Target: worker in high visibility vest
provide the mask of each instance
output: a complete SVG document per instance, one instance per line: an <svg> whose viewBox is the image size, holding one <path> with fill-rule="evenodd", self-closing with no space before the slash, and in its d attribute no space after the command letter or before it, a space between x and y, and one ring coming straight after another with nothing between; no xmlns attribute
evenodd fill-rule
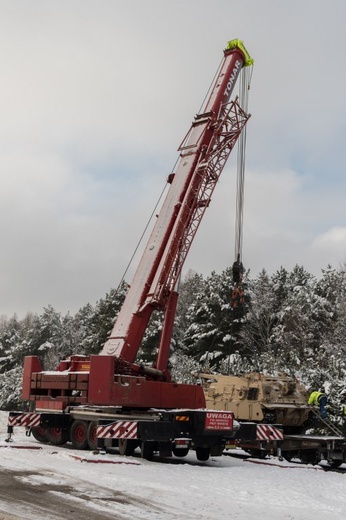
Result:
<svg viewBox="0 0 346 520"><path fill-rule="evenodd" d="M323 391L315 391L310 394L308 401L308 405L314 405L319 407L320 409L321 416L324 420L327 416L327 412L325 407L327 403L328 399L326 395Z"/></svg>
<svg viewBox="0 0 346 520"><path fill-rule="evenodd" d="M344 435L346 435L346 405L343 405L342 408L342 417L343 421L342 428Z"/></svg>

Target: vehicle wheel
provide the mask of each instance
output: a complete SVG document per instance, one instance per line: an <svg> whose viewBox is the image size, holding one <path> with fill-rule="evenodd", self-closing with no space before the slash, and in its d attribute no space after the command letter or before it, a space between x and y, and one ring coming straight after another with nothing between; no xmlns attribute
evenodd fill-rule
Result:
<svg viewBox="0 0 346 520"><path fill-rule="evenodd" d="M332 460L332 461L328 463L331 468L335 468L335 469L340 467L343 463L343 461L341 460Z"/></svg>
<svg viewBox="0 0 346 520"><path fill-rule="evenodd" d="M317 450L302 450L300 453L300 458L303 463L308 464L317 465L320 461L320 459L319 454Z"/></svg>
<svg viewBox="0 0 346 520"><path fill-rule="evenodd" d="M34 438L39 442L44 443L48 443L47 434L47 430L41 427L33 427L31 430L31 432Z"/></svg>
<svg viewBox="0 0 346 520"><path fill-rule="evenodd" d="M158 444L159 454L160 458L168 458L172 457L172 445L171 441L160 441Z"/></svg>
<svg viewBox="0 0 346 520"><path fill-rule="evenodd" d="M210 452L210 456L215 457L223 456L222 455L225 449L225 445L222 443L218 444L215 444L211 447Z"/></svg>
<svg viewBox="0 0 346 520"><path fill-rule="evenodd" d="M291 462L291 461L293 457L292 453L288 451L283 451L282 454L282 456L286 461Z"/></svg>
<svg viewBox="0 0 346 520"><path fill-rule="evenodd" d="M131 439L124 439L120 438L118 441L118 446L120 455L125 456L132 456L137 446L137 442L135 440Z"/></svg>
<svg viewBox="0 0 346 520"><path fill-rule="evenodd" d="M94 421L91 421L88 426L87 436L87 440L89 449L93 451L97 449L97 441L96 432L98 424Z"/></svg>
<svg viewBox="0 0 346 520"><path fill-rule="evenodd" d="M154 451L154 443L149 441L143 441L141 444L141 457L147 460L152 460Z"/></svg>
<svg viewBox="0 0 346 520"><path fill-rule="evenodd" d="M189 448L179 448L173 447L172 450L173 454L177 457L186 457L189 452Z"/></svg>
<svg viewBox="0 0 346 520"><path fill-rule="evenodd" d="M206 461L209 459L210 453L210 449L208 448L200 447L196 447L196 455L198 460L201 461Z"/></svg>
<svg viewBox="0 0 346 520"><path fill-rule="evenodd" d="M48 442L53 445L57 446L62 445L67 443L69 439L69 435L67 430L64 430L60 428L48 428L46 434Z"/></svg>
<svg viewBox="0 0 346 520"><path fill-rule="evenodd" d="M73 420L70 431L70 437L72 445L75 449L84 450L88 448L88 424L86 421L78 420Z"/></svg>
<svg viewBox="0 0 346 520"><path fill-rule="evenodd" d="M267 452L263 450L257 449L259 450L255 450L255 449L253 450L249 450L249 454L254 458L262 459L262 460L266 458L267 454Z"/></svg>

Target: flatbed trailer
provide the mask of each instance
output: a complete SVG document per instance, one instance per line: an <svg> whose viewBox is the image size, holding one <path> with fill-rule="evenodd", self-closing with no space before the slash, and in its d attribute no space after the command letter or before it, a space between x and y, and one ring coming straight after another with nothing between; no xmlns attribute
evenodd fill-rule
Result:
<svg viewBox="0 0 346 520"><path fill-rule="evenodd" d="M260 458L264 458L269 455L278 456L281 460L286 459L288 462L294 459L298 459L303 463L315 465L325 460L331 467L337 467L346 462L346 437L334 435L310 435L306 434L294 435L287 435L282 432L280 425L275 425L272 435L267 434L267 439L261 438L258 433L255 440L243 440L241 436L236 442L236 447L241 448L254 457ZM258 432L263 431L270 425L257 425ZM281 434L277 435L281 430Z"/></svg>
<svg viewBox="0 0 346 520"><path fill-rule="evenodd" d="M330 466L337 467L346 462L346 437L327 435L286 435L280 447L282 455L286 460L291 460L298 457L303 463L317 464L323 460L327 461Z"/></svg>

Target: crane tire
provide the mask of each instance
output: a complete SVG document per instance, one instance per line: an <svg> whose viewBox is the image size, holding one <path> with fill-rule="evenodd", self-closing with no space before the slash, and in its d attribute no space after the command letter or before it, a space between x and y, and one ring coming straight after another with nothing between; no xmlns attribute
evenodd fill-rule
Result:
<svg viewBox="0 0 346 520"><path fill-rule="evenodd" d="M152 460L154 452L154 443L150 441L142 441L141 446L141 458L143 458L147 460Z"/></svg>
<svg viewBox="0 0 346 520"><path fill-rule="evenodd" d="M81 420L73 420L70 430L70 437L72 445L75 449L84 450L88 448L88 422Z"/></svg>
<svg viewBox="0 0 346 520"><path fill-rule="evenodd" d="M93 451L97 450L97 442L96 431L98 424L96 421L90 421L88 425L87 437L88 445L89 449Z"/></svg>
<svg viewBox="0 0 346 520"><path fill-rule="evenodd" d="M196 447L196 456L199 461L207 461L209 458L210 454L210 450L209 448L201 447Z"/></svg>
<svg viewBox="0 0 346 520"><path fill-rule="evenodd" d="M37 427L33 427L31 428L31 432L34 438L39 442L44 443L48 443L47 435L47 431L43 428L39 426Z"/></svg>
<svg viewBox="0 0 346 520"><path fill-rule="evenodd" d="M120 455L127 456L132 456L137 446L137 441L133 439L127 439L119 438L118 442L118 446Z"/></svg>
<svg viewBox="0 0 346 520"><path fill-rule="evenodd" d="M63 445L67 443L69 439L69 434L67 430L60 428L56 428L52 427L47 429L47 441L51 444L55 446L58 446Z"/></svg>

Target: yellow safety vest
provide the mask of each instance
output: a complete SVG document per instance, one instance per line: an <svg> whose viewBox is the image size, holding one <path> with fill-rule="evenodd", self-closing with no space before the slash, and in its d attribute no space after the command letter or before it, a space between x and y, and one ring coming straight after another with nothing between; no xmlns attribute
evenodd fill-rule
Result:
<svg viewBox="0 0 346 520"><path fill-rule="evenodd" d="M323 393L321 392L315 391L311 393L308 400L308 404L311 405L318 405L319 403L318 401L319 397L323 395Z"/></svg>

